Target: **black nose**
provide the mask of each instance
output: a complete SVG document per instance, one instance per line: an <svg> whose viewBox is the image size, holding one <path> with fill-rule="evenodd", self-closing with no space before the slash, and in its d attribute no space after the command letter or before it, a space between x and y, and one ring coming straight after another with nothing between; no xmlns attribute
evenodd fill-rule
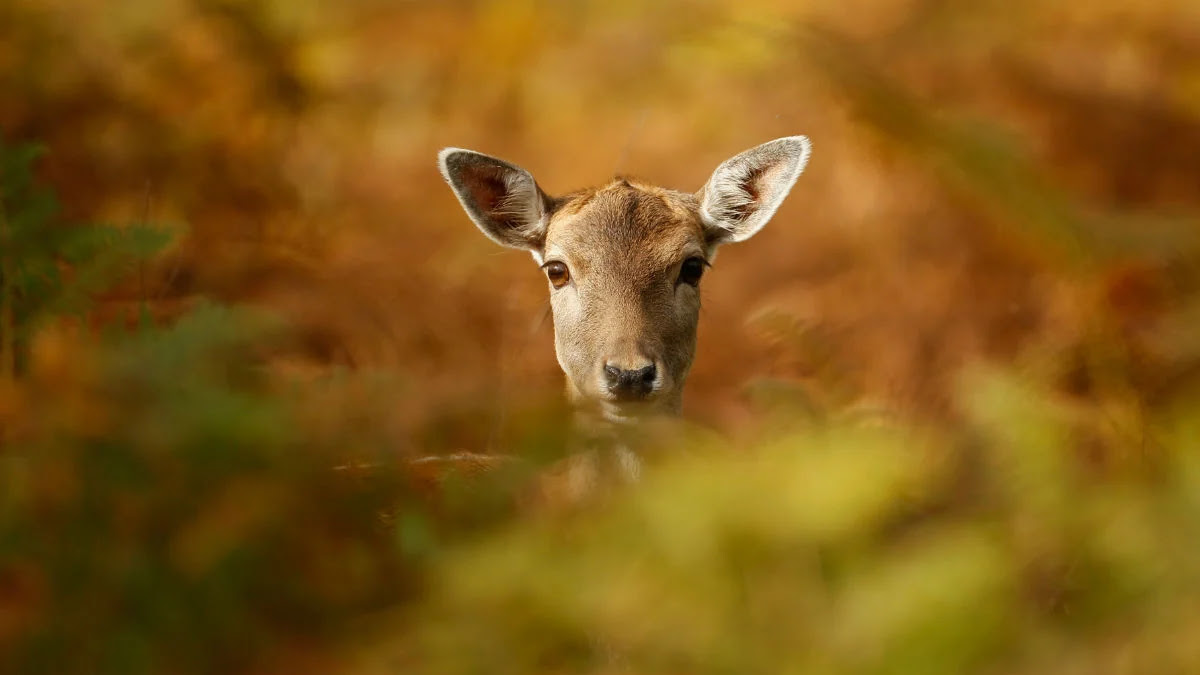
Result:
<svg viewBox="0 0 1200 675"><path fill-rule="evenodd" d="M604 370L607 384L609 391L621 399L634 399L646 397L652 390L657 376L656 366L652 364L638 369L624 369L611 364L606 364Z"/></svg>

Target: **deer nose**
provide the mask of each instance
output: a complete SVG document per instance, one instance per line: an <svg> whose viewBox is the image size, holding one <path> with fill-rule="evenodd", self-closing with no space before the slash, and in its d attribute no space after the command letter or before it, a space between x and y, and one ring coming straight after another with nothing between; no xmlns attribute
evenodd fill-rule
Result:
<svg viewBox="0 0 1200 675"><path fill-rule="evenodd" d="M633 369L627 369L612 363L606 363L604 367L605 380L609 391L620 399L625 400L643 398L652 392L657 376L656 366L652 364Z"/></svg>

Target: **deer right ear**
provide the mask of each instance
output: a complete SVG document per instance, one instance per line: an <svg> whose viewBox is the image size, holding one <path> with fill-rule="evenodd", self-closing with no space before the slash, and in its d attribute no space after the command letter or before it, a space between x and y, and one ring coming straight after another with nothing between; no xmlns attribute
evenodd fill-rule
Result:
<svg viewBox="0 0 1200 675"><path fill-rule="evenodd" d="M484 234L501 245L528 250L538 250L543 244L550 204L549 198L542 192L529 172L497 158L473 151L455 148L446 148L439 153L440 170L469 216Z"/></svg>

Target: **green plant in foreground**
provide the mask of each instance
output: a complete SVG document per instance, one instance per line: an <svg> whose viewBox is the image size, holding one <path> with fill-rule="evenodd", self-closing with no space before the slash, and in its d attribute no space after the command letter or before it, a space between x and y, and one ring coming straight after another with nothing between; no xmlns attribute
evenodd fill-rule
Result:
<svg viewBox="0 0 1200 675"><path fill-rule="evenodd" d="M566 519L528 523L455 552L438 572L433 595L366 650L360 673L566 672L709 673L1191 673L1200 659L1190 635L1200 623L1200 553L1199 462L1196 455L1194 414L1165 424L1166 450L1156 470L1095 472L1077 460L1079 417L1054 394L1027 381L993 372L975 376L961 393L969 418L958 432L925 432L899 427L816 426L764 441L747 453L723 452L667 464L609 506Z"/></svg>
<svg viewBox="0 0 1200 675"><path fill-rule="evenodd" d="M337 465L381 461L378 444L353 445L351 432L319 441L308 436L289 398L274 393L252 354L262 335L243 314L210 307L196 312L169 329L150 329L102 343L42 333L19 399L15 437L0 451L0 578L11 591L0 602L4 615L20 618L0 628L0 671L73 673L246 672L265 662L290 657L290 650L321 652L361 614L395 603L415 590L416 562L380 515L406 509L400 475L384 466L369 476L334 470Z"/></svg>
<svg viewBox="0 0 1200 675"><path fill-rule="evenodd" d="M202 305L171 326L94 332L43 319L86 309L90 297L166 241L161 232L148 227L57 226L53 196L32 178L36 147L3 151L3 201L4 377L0 382L0 611L0 673L245 673L330 654L367 614L405 602L419 591L424 567L438 543L427 508L372 415L333 382L310 383L304 390L280 386L260 357L286 339L286 331L252 313ZM342 416L330 415L321 397L343 399Z"/></svg>

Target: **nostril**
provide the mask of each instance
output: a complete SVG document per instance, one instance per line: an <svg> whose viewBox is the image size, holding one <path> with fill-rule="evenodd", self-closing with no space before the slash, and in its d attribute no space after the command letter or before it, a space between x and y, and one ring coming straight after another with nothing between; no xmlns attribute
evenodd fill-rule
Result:
<svg viewBox="0 0 1200 675"><path fill-rule="evenodd" d="M610 387L618 385L621 380L622 370L616 366L608 364L604 365L604 371L607 382Z"/></svg>
<svg viewBox="0 0 1200 675"><path fill-rule="evenodd" d="M640 369L638 372L641 382L647 384L652 384L655 380L657 375L656 368L653 364Z"/></svg>

